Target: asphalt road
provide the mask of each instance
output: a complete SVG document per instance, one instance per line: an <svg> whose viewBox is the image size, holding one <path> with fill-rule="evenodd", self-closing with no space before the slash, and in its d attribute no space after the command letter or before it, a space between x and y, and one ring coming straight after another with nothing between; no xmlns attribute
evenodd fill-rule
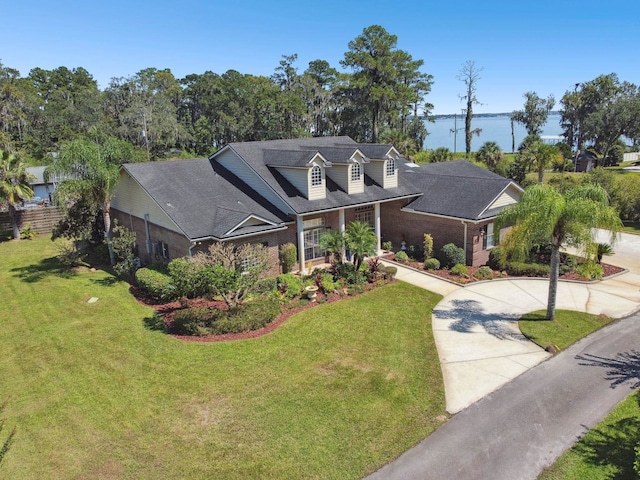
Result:
<svg viewBox="0 0 640 480"><path fill-rule="evenodd" d="M627 318L618 320L516 378L497 391L457 414L426 439L391 463L368 477L369 480L440 480L485 480L520 480L535 479L544 468L550 465L588 430L605 417L615 406L640 385L640 312Z"/></svg>

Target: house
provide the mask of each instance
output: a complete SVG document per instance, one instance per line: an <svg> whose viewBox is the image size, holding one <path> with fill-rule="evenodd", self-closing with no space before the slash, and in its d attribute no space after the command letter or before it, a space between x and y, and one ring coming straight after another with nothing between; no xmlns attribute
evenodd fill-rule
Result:
<svg viewBox="0 0 640 480"><path fill-rule="evenodd" d="M451 242L466 246L468 264L484 263L492 244L492 221L503 206L518 201L521 189L512 182L466 162L417 166L406 161L392 145L358 143L347 136L230 143L207 159L184 160L123 165L119 185L112 202L112 215L137 233L141 261L145 263L188 255L207 248L211 242L222 241L262 243L267 246L273 258L277 259L279 245L290 241L298 247L298 265L303 272L309 264L324 263L328 258L319 245L319 237L329 229L343 231L349 222L356 220L370 223L375 231L379 253L382 239L389 240L399 247L401 241L422 244L423 233L432 233L436 246Z"/></svg>
<svg viewBox="0 0 640 480"><path fill-rule="evenodd" d="M34 194L33 198L40 202L42 200L50 202L52 201L52 196L58 182L57 178L46 181L44 173L47 167L45 166L38 166L34 167L28 167L25 169L28 174L32 175L34 179L31 184Z"/></svg>

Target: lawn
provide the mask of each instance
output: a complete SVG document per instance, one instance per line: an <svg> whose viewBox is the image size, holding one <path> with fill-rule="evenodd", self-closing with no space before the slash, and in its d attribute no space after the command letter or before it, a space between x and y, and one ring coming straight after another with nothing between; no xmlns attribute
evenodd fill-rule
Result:
<svg viewBox="0 0 640 480"><path fill-rule="evenodd" d="M555 464L540 475L538 480L577 480L638 479L638 473L634 472L633 465L636 458L634 449L640 441L640 394L634 393L616 407L602 422L592 429L573 447L562 455Z"/></svg>
<svg viewBox="0 0 640 480"><path fill-rule="evenodd" d="M30 241L0 243L0 401L11 395L6 411L7 429L17 426L15 441L0 467L1 478L24 479L40 478L231 479L262 478L359 478L388 462L437 428L445 418L445 402L441 371L431 329L431 311L440 296L400 282L340 302L319 306L290 318L278 330L258 339L225 343L184 342L144 326L152 311L133 300L125 283L100 270L66 274L55 261L56 247L46 237ZM92 297L99 298L95 304L86 303Z"/></svg>
<svg viewBox="0 0 640 480"><path fill-rule="evenodd" d="M560 310L556 310L554 322L546 320L546 311L541 310L524 315L519 321L519 328L524 335L538 345L544 348L550 345L555 345L562 350L586 336L613 321L615 319L602 315L595 315L583 312Z"/></svg>

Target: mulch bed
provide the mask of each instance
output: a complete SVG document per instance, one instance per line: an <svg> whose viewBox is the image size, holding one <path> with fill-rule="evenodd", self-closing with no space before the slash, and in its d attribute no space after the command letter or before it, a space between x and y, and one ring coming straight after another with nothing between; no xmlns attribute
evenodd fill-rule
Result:
<svg viewBox="0 0 640 480"><path fill-rule="evenodd" d="M332 303L359 294L333 293L328 295L318 292L316 300L301 305L297 298L287 305L283 306L283 312L273 321L261 329L241 333L203 336L194 336L172 335L173 337L184 341L201 342L222 342L255 338L260 337L275 330L291 316L322 304ZM139 288L132 286L130 291L139 302L156 310L160 315L166 328L170 327L176 311L185 308L178 301L167 303L159 303L144 294ZM446 270L435 270L428 273L461 285L480 281L473 276L479 267L469 267L469 276L462 279ZM187 300L188 307L204 307L214 309L227 309L227 305L223 301L199 298ZM623 271L625 269L603 263L604 278L614 275ZM562 280L584 281L574 271L560 276ZM404 264L396 263L423 271L423 262L410 262ZM495 272L495 278L512 278L505 272ZM376 284L366 284L363 288L365 292L376 288ZM393 262L393 255L386 255L384 259Z"/></svg>
<svg viewBox="0 0 640 480"><path fill-rule="evenodd" d="M186 341L199 342L222 342L257 338L273 331L289 318L298 313L323 304L331 303L359 295L358 293L334 293L327 295L318 291L315 302L310 301L305 304L300 304L299 299L295 299L288 304L283 306L281 314L274 320L263 328L257 330L239 333L218 335L196 336L170 335L175 338ZM160 314L166 328L170 327L174 317L175 312L183 308L179 301L167 303L159 303L146 295L137 287L131 285L130 290L139 303L152 308ZM223 309L227 309L227 305L223 301L198 298L187 300L187 307L201 307ZM365 292L376 288L376 284L367 284L362 287ZM394 282L394 280L385 284Z"/></svg>
<svg viewBox="0 0 640 480"><path fill-rule="evenodd" d="M480 267L468 267L469 271L468 277L460 277L453 274L448 270L443 269L439 270L425 271L423 262L410 261L406 263L396 262L393 258L393 254L382 256L383 259L403 266L407 266L453 282L462 285L484 280L476 279L474 275ZM624 271L624 268L602 263L601 265L604 271L603 279ZM581 277L575 272L568 272L558 277L562 280L589 282L590 281ZM494 278L517 278L511 276L505 271L500 272L494 271ZM535 277L538 278L549 278L547 277Z"/></svg>

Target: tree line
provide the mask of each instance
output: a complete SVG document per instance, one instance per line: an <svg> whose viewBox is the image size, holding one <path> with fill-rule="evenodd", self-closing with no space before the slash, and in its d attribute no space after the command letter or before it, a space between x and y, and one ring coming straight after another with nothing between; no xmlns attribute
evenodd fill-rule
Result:
<svg viewBox="0 0 640 480"><path fill-rule="evenodd" d="M170 69L147 68L127 77L113 78L102 91L89 71L81 67L69 69L63 66L50 70L34 68L24 77L16 69L0 64L0 147L8 151L18 151L35 161L46 161L48 153L59 151L61 145L79 137L94 138L116 137L135 146L139 160L153 160L186 152L190 155L207 155L229 142L290 138L306 136L348 135L360 142L386 141L419 151L427 134L423 119L429 116L432 106L424 100L432 87L432 76L421 71L424 62L397 48L397 37L378 25L367 27L349 44L339 71L324 60L313 60L302 73L296 65L297 55L284 55L270 77L242 73L232 70L219 74L212 71L176 78Z"/></svg>

